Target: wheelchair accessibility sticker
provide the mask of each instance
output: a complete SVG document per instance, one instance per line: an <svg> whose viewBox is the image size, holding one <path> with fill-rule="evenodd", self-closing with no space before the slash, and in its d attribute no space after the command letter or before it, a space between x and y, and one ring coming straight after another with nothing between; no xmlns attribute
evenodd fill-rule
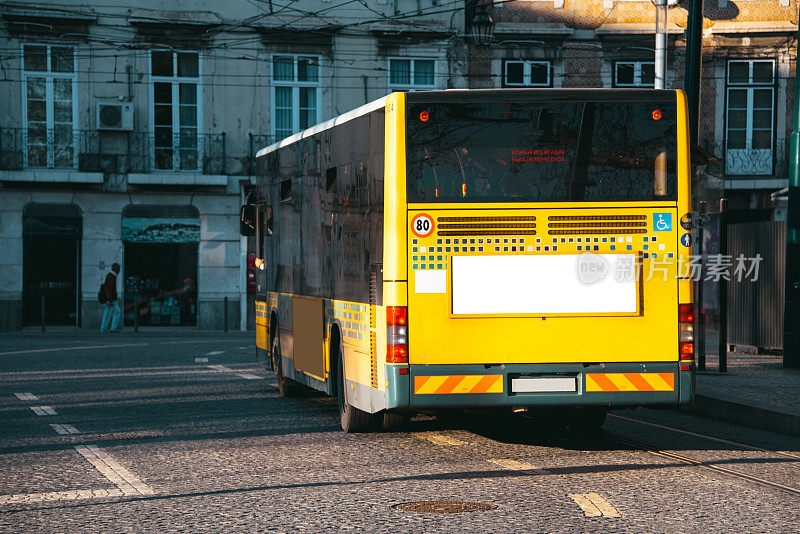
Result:
<svg viewBox="0 0 800 534"><path fill-rule="evenodd" d="M654 231L660 232L665 231L672 231L672 213L653 213L653 225Z"/></svg>

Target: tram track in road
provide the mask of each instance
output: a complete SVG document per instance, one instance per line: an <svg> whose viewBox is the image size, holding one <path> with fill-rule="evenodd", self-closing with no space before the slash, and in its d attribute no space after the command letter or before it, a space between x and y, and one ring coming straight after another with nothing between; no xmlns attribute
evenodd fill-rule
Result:
<svg viewBox="0 0 800 534"><path fill-rule="evenodd" d="M658 448L625 438L606 432L605 436L608 440L664 458L680 462L689 465L740 479L795 495L800 497L800 488L790 486L717 465L712 461L700 460L672 452L658 449ZM744 446L753 450L771 453L777 452L734 442L729 443ZM728 441L693 433L691 434L725 442ZM796 455L786 455L797 460ZM662 425L657 425L663 428L671 429ZM632 418L631 421L642 422Z"/></svg>
<svg viewBox="0 0 800 534"><path fill-rule="evenodd" d="M651 427L700 438L753 451L761 452L778 455L800 461L800 455L768 449L739 442L725 439L685 430L669 426L615 414L609 414L608 417L636 423ZM790 464L790 466L800 469L800 464Z"/></svg>
<svg viewBox="0 0 800 534"><path fill-rule="evenodd" d="M616 434L612 432L604 431L603 436L608 440L625 446L635 450L640 450L667 459L740 479L795 495L800 497L800 487L793 486L769 480L750 474L720 466L716 460L702 460L679 454L640 442ZM669 426L609 413L608 417L633 423L637 423L662 430L712 441L747 450L768 454L773 454L788 459L800 462L800 455L783 452L689 431ZM787 462L790 467L800 469L800 463Z"/></svg>

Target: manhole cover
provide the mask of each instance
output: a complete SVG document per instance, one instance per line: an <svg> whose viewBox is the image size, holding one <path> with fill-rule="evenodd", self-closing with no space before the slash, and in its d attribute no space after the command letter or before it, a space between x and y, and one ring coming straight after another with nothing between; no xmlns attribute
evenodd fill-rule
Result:
<svg viewBox="0 0 800 534"><path fill-rule="evenodd" d="M498 506L490 504L474 502L452 501L420 501L418 502L409 502L392 505L392 508L408 511L435 513L456 513L482 511L494 510Z"/></svg>

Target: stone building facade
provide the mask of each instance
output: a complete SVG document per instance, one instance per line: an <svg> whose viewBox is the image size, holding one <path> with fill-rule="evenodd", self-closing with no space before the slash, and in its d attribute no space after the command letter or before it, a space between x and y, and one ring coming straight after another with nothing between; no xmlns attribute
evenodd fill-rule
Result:
<svg viewBox="0 0 800 534"><path fill-rule="evenodd" d="M236 218L254 169L254 153L270 142L397 90L503 87L652 87L655 8L650 0L468 0L452 3L436 0L370 0L343 4L328 0L225 2L172 0L28 2L0 0L0 248L0 330L39 324L43 296L47 323L96 328L99 320L98 287L113 261L121 263L126 324L195 326L207 330L246 325L247 242L239 237ZM787 184L788 135L792 116L798 0L705 0L700 145L707 157L697 170L695 191L728 196L732 208L763 209L779 219L783 207L769 195ZM687 12L684 0L669 3L667 87L682 88ZM478 46L469 37L471 15L483 4L495 22L490 44Z"/></svg>
<svg viewBox="0 0 800 534"><path fill-rule="evenodd" d="M123 265L119 281L126 325L182 325L210 329L245 326L247 243L238 236L238 209L254 169L254 153L271 142L394 91L466 87L463 13L451 5L444 9L435 2L373 0L342 5L325 0L291 3L154 0L90 2L66 0L59 2L0 1L0 247L0 329L11 329L40 324L43 296L47 323L97 328L100 317L97 289L114 261Z"/></svg>

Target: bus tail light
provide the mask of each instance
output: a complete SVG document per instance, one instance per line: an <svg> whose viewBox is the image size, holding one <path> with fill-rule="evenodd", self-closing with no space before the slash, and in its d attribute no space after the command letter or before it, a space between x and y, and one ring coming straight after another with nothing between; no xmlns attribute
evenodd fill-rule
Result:
<svg viewBox="0 0 800 534"><path fill-rule="evenodd" d="M679 304L678 308L679 322L679 360L682 362L694 362L694 313L692 304Z"/></svg>
<svg viewBox="0 0 800 534"><path fill-rule="evenodd" d="M387 346L386 359L387 363L408 363L408 340L407 307L403 306L387 306Z"/></svg>

